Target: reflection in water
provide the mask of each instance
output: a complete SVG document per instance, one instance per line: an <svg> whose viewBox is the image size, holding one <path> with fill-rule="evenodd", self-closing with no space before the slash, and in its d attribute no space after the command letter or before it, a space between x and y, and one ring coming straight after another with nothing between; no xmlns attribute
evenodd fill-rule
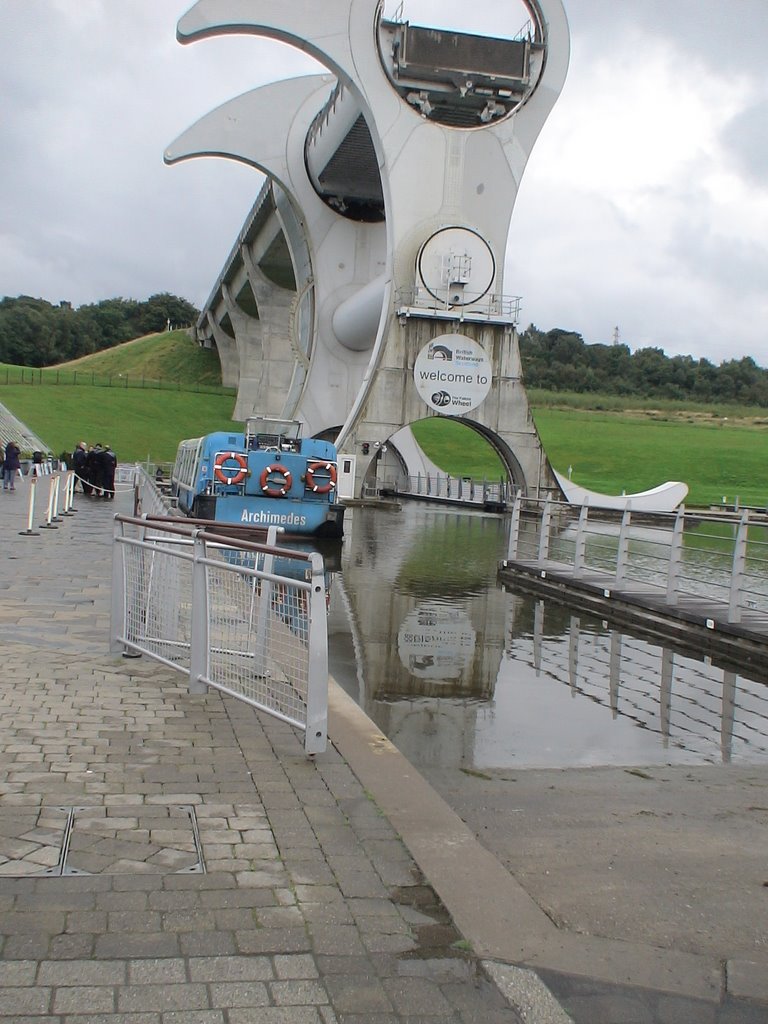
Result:
<svg viewBox="0 0 768 1024"><path fill-rule="evenodd" d="M736 666L723 667L684 649L646 640L561 604L501 590L496 581L497 565L506 554L508 519L411 503L398 512L358 508L349 517L339 573L334 579L329 616L331 673L413 764L475 767L565 767L571 765L749 762L768 761L768 689L766 680Z"/></svg>
<svg viewBox="0 0 768 1024"><path fill-rule="evenodd" d="M421 604L406 616L398 635L398 651L401 661L411 676L422 679L431 679L447 682L461 681L462 689L466 689L468 682L467 678L475 647L476 635L465 609L438 605L435 601Z"/></svg>

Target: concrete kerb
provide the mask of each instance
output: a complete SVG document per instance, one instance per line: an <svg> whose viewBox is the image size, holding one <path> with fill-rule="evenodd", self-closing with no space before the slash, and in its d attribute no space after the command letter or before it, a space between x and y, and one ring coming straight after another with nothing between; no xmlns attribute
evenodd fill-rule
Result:
<svg viewBox="0 0 768 1024"><path fill-rule="evenodd" d="M571 1019L533 970L512 966L510 961L523 959L521 955L539 948L550 921L491 854L484 849L457 816L349 696L331 678L329 690L329 727L334 745L401 838L431 886L435 889L459 930L479 958L485 972L525 1024L567 1024Z"/></svg>
<svg viewBox="0 0 768 1024"><path fill-rule="evenodd" d="M726 988L725 966L709 957L563 931L546 915L494 856L484 849L472 832L346 693L332 680L329 697L330 731L335 746L397 832L426 878L436 891L460 931L518 1014L529 1024L556 1024L569 1018L533 970L538 968L609 984L653 990L674 996L719 1003ZM765 983L745 964L731 967L740 991L731 994L758 1000L764 998Z"/></svg>

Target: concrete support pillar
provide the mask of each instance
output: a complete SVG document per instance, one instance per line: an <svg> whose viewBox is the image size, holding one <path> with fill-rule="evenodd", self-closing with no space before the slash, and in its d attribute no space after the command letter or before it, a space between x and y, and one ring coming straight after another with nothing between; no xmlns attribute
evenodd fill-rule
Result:
<svg viewBox="0 0 768 1024"><path fill-rule="evenodd" d="M373 457L376 442L384 443L404 425L435 414L424 402L415 385L414 368L419 353L437 337L447 334L463 336L480 345L494 370L489 393L477 408L469 410L460 419L491 442L506 465L515 489L521 489L524 495L541 496L550 493L560 495L560 490L542 447L533 419L520 372L519 344L516 332L508 325L488 323L447 322L431 318L409 317L401 321L393 317L390 321L384 356L360 410L354 430L344 439L343 450L357 455L355 493L360 494ZM371 457L362 456L362 443L371 444Z"/></svg>
<svg viewBox="0 0 768 1024"><path fill-rule="evenodd" d="M216 320L210 308L207 312L207 322L218 352L222 370L222 384L226 387L238 387L240 372L239 358L236 340L225 331Z"/></svg>
<svg viewBox="0 0 768 1024"><path fill-rule="evenodd" d="M278 286L268 279L253 259L247 245L241 247L241 254L247 277L259 311L258 319L248 316L240 311L236 321L232 317L238 342L241 371L235 418L242 419L252 414L281 417L293 413L286 408L298 354L291 340L292 322L297 293Z"/></svg>

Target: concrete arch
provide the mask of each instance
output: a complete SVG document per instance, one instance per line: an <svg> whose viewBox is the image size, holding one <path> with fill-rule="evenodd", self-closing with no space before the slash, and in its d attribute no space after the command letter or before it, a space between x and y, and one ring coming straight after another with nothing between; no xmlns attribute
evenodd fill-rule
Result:
<svg viewBox="0 0 768 1024"><path fill-rule="evenodd" d="M386 475L399 471L403 479L416 477L419 473L424 474L436 468L424 453L411 430L413 424L429 417L422 417L421 420L414 420L383 441L386 448ZM490 427L468 417L450 417L452 421L482 437L499 457L514 490L519 490L524 495L537 494L542 480L531 481L527 476L523 465L509 442ZM374 458L370 463L365 482L368 488L375 488L379 461L374 450ZM542 475L552 471L542 450Z"/></svg>
<svg viewBox="0 0 768 1024"><path fill-rule="evenodd" d="M485 439L498 454L506 468L515 490L520 490L525 495L528 490L528 485L522 465L510 446L502 437L489 427L468 418L460 418L459 421Z"/></svg>

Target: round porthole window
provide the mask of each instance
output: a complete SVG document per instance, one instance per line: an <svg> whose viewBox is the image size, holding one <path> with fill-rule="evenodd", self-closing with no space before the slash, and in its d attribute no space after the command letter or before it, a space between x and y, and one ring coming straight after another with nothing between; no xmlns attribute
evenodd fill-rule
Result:
<svg viewBox="0 0 768 1024"><path fill-rule="evenodd" d="M455 128L478 128L506 117L525 101L535 87L544 62L544 32L542 15L535 0L510 0L505 4L468 4L459 0L411 0L405 3L397 0L385 0L378 26L379 47L382 64L394 88L405 102L423 117ZM504 18L499 17L499 8L504 9Z"/></svg>

